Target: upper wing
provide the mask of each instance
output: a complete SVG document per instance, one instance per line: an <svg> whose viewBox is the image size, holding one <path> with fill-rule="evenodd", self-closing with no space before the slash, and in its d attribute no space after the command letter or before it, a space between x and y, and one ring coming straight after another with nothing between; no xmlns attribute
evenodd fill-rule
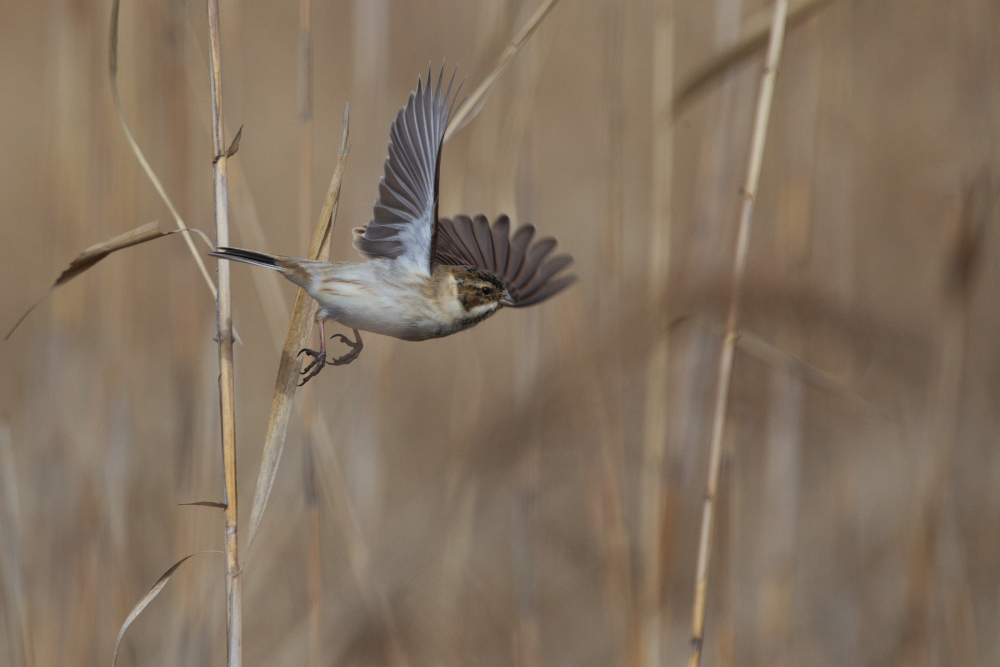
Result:
<svg viewBox="0 0 1000 667"><path fill-rule="evenodd" d="M502 280L516 307L533 305L553 296L579 279L575 274L557 275L574 261L568 253L548 257L558 244L554 238L548 237L532 242L535 232L534 225L523 224L510 237L510 221L508 216L501 214L491 226L485 216L481 214L474 218L464 215L439 219L437 240L434 257L435 264L475 266L491 272Z"/></svg>
<svg viewBox="0 0 1000 667"><path fill-rule="evenodd" d="M417 89L410 94L407 104L399 111L391 127L389 153L379 187L379 199L375 202L373 220L365 227L355 229L354 247L365 255L404 259L412 264L415 270L429 273L436 226L438 185L441 146L451 113L449 102L454 75L446 91L442 94L443 66L436 88L432 90L431 73L429 69L425 87L419 79Z"/></svg>

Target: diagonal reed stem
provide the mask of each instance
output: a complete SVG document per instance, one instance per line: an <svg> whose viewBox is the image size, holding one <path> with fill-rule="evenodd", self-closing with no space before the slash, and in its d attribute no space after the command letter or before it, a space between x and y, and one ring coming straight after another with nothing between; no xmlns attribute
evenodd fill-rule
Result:
<svg viewBox="0 0 1000 667"><path fill-rule="evenodd" d="M777 70L782 48L788 11L789 0L776 0L772 19L768 49L762 74L745 184L731 279L730 298L724 339L719 361L715 402L712 424L708 474L702 515L692 616L692 650L688 667L698 667L701 662L704 634L708 577L714 523L720 480L723 444L739 318L739 304L745 274L754 207L757 193Z"/></svg>
<svg viewBox="0 0 1000 667"><path fill-rule="evenodd" d="M230 267L228 262L217 262L218 307L218 338L220 369L219 381L225 494L225 563L227 618L227 654L229 667L239 667L242 663L242 588L238 553L237 492L232 316ZM214 204L217 246L229 246L227 168L227 161L222 110L221 79L221 43L218 0L207 0L209 34L212 104Z"/></svg>
<svg viewBox="0 0 1000 667"><path fill-rule="evenodd" d="M121 0L114 0L112 4L109 37L109 77L113 100L120 123L129 144L154 188L170 212L178 229L184 230L188 228L156 174L151 167L127 123L118 87L118 50L119 20ZM192 238L185 233L184 238L194 260L204 278L213 298L217 300L217 287L212 281L201 255L198 252Z"/></svg>

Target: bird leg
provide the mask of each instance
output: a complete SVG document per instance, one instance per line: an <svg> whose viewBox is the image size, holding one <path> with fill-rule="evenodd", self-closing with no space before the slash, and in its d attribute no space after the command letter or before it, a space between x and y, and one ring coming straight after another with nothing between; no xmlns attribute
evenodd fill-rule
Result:
<svg viewBox="0 0 1000 667"><path fill-rule="evenodd" d="M308 348L304 348L299 351L297 356L304 354L314 359L300 372L304 377L298 386L302 386L312 378L316 376L327 363L326 354L325 321L319 320L320 338L320 346L318 351Z"/></svg>
<svg viewBox="0 0 1000 667"><path fill-rule="evenodd" d="M342 356L329 360L329 363L336 366L348 364L358 358L363 348L363 343L358 329L352 329L356 340L352 341L344 335L339 333L333 335L331 339L339 337L341 341L351 349L349 352Z"/></svg>
<svg viewBox="0 0 1000 667"><path fill-rule="evenodd" d="M353 329L356 340L352 341L342 334L334 334L331 338L340 338L352 350L343 356L327 359L326 353L325 320L319 320L320 345L319 350L304 348L297 355L305 354L313 359L300 373L305 376L299 384L300 387L317 375L328 364L337 366L348 364L357 358L364 347L358 329Z"/></svg>

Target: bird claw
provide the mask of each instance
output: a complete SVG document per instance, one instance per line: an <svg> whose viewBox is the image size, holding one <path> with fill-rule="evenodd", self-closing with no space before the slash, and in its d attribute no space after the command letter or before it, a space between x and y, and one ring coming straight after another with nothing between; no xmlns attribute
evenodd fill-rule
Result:
<svg viewBox="0 0 1000 667"><path fill-rule="evenodd" d="M327 363L325 351L316 351L308 348L304 348L298 352L298 357L304 353L314 359L302 370L300 374L305 376L298 385L300 387L317 375Z"/></svg>
<svg viewBox="0 0 1000 667"><path fill-rule="evenodd" d="M346 354L327 361L332 365L346 365L357 359L363 348L363 344L359 336L356 331L357 339L358 340L354 341L348 338L343 334L338 333L331 336L331 340L338 337L344 344L352 349Z"/></svg>
<svg viewBox="0 0 1000 667"><path fill-rule="evenodd" d="M364 347L358 331L354 329L356 340L352 340L339 333L332 335L331 339L338 338L352 350L344 355L330 359L326 357L325 345L318 351L307 348L300 350L297 356L304 354L314 359L299 373L304 376L298 386L302 386L318 374L328 364L333 366L346 365L357 359Z"/></svg>

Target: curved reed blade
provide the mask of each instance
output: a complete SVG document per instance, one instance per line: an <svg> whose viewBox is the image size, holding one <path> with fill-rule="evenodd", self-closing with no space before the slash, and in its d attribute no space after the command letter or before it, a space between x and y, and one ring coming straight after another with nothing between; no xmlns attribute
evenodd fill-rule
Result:
<svg viewBox="0 0 1000 667"><path fill-rule="evenodd" d="M116 641L112 666L116 666L122 640L126 631L147 606L156 598L182 564L195 556L208 553L223 554L218 549L193 553L186 556L175 563L162 575L136 604L127 617L119 631Z"/></svg>
<svg viewBox="0 0 1000 667"><path fill-rule="evenodd" d="M164 232L160 230L158 220L146 224L105 241L91 246L82 251L57 278L47 292L38 299L17 321L5 336L5 340L9 339L15 330L40 303L57 287L71 280L87 270L115 251L166 236L173 232Z"/></svg>

